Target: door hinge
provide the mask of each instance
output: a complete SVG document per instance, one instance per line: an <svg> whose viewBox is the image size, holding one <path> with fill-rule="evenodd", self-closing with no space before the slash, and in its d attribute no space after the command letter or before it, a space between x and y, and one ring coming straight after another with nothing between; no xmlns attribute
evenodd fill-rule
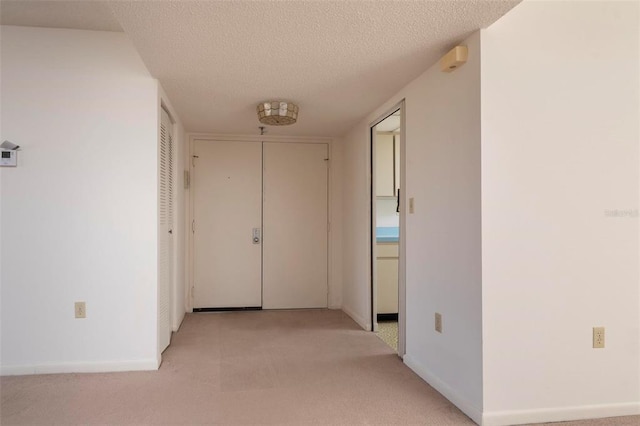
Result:
<svg viewBox="0 0 640 426"><path fill-rule="evenodd" d="M193 220L192 223L192 233L195 233L195 220Z"/></svg>
<svg viewBox="0 0 640 426"><path fill-rule="evenodd" d="M185 170L184 173L184 189L189 189L190 183L190 174L188 170Z"/></svg>

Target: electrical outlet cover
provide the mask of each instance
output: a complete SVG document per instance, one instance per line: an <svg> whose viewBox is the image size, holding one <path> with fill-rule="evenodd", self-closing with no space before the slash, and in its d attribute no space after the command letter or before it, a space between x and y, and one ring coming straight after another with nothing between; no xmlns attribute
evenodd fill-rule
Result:
<svg viewBox="0 0 640 426"><path fill-rule="evenodd" d="M86 318L86 306L85 302L75 302L75 318Z"/></svg>
<svg viewBox="0 0 640 426"><path fill-rule="evenodd" d="M603 327L593 327L593 348L604 348L605 346L605 328Z"/></svg>

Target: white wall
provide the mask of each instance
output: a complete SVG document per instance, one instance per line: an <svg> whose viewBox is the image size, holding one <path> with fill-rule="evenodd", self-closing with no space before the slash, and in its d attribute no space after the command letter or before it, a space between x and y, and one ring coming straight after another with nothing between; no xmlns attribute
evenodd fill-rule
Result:
<svg viewBox="0 0 640 426"><path fill-rule="evenodd" d="M480 189L480 36L477 32L463 43L469 47L469 63L452 73L442 73L436 64L407 86L348 133L344 139L344 228L343 235L344 265L343 309L364 327L370 327L369 192L369 124L405 97L406 103L406 198L415 198L415 213L407 216L406 240L407 254L406 260L407 338L405 361L408 365L475 419L481 419L482 393ZM444 333L434 332L434 312L442 313Z"/></svg>
<svg viewBox="0 0 640 426"><path fill-rule="evenodd" d="M640 413L639 282L638 218L639 184L639 6L637 2L523 2L482 34L482 140L484 404L486 424L508 424ZM606 349L591 349L593 326L606 326ZM607 210L635 210L631 217L609 217Z"/></svg>
<svg viewBox="0 0 640 426"><path fill-rule="evenodd" d="M371 212L370 199L370 181L369 177L370 169L369 120L365 119L340 140L343 166L342 183L342 206L343 210L342 223L343 277L342 286L342 309L362 327L367 330L371 330L371 276L370 272L371 264L370 246L371 240L370 217Z"/></svg>
<svg viewBox="0 0 640 426"><path fill-rule="evenodd" d="M412 85L406 101L407 121L407 195L415 198L416 214L407 216L407 354L405 361L422 370L432 384L453 401L471 417L477 420L482 409L482 342L480 196L480 34L476 33L463 43L469 50L468 63L451 74L441 72L437 63ZM434 332L434 312L442 313L443 319L443 334Z"/></svg>
<svg viewBox="0 0 640 426"><path fill-rule="evenodd" d="M1 365L3 374L69 371L91 371L156 368L158 361L156 340L157 248L157 191L158 85L148 72L125 34L115 33L2 26L1 31L2 125L0 139L8 139L22 146L17 169L1 168L1 332L2 340ZM87 319L74 319L74 301L86 301Z"/></svg>

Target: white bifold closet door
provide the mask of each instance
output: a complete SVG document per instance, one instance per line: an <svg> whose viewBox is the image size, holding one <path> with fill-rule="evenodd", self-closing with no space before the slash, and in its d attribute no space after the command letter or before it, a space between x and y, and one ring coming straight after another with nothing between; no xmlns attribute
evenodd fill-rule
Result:
<svg viewBox="0 0 640 426"><path fill-rule="evenodd" d="M262 143L251 142L195 140L194 145L193 189L194 199L194 308L232 308L261 306L261 236L257 236L258 242L254 241L254 232L261 233L262 213Z"/></svg>
<svg viewBox="0 0 640 426"><path fill-rule="evenodd" d="M312 144L264 142L263 189L264 238L263 245L263 309L304 308L326 308L328 304L328 169L328 144Z"/></svg>
<svg viewBox="0 0 640 426"><path fill-rule="evenodd" d="M174 160L173 125L169 116L163 109L161 113L160 138L159 175L159 224L158 277L158 348L160 353L170 344L171 334L171 293L173 286L173 271L174 251L173 224L174 216L173 212Z"/></svg>

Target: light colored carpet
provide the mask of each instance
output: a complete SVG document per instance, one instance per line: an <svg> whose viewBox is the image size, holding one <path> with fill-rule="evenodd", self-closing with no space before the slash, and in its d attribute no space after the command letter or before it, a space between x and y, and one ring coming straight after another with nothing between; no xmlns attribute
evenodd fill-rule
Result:
<svg viewBox="0 0 640 426"><path fill-rule="evenodd" d="M398 325L397 321L379 321L377 335L389 346L397 353L398 341Z"/></svg>
<svg viewBox="0 0 640 426"><path fill-rule="evenodd" d="M341 311L312 310L308 311L271 311L210 314L190 314L166 351L160 371L98 374L71 374L4 377L0 379L1 392L0 421L1 425L76 424L176 424L315 424L460 425L473 424L465 415L406 367L392 350L372 333L362 330ZM571 425L619 425L604 420L596 422L576 422Z"/></svg>

